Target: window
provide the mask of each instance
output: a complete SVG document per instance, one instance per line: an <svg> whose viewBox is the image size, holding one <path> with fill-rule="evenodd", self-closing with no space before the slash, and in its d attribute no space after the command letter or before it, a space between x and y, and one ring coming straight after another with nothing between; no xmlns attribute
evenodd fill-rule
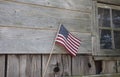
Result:
<svg viewBox="0 0 120 77"><path fill-rule="evenodd" d="M98 8L96 9L98 9L98 13L97 15L98 21L99 35L100 45L100 49L120 49L120 6L113 6L109 5L105 6L107 5L98 4Z"/></svg>

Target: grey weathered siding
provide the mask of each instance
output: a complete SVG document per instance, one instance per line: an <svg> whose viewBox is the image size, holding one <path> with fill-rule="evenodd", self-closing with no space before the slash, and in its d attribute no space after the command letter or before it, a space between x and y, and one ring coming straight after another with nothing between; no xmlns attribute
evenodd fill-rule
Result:
<svg viewBox="0 0 120 77"><path fill-rule="evenodd" d="M91 53L91 17L92 1L90 0L80 0L72 1L74 0L68 1L61 0L55 1L42 1L34 0L36 1L18 0L8 0L6 1L0 1L0 38L1 36L0 45L0 53L8 53L6 54L13 53L18 54L22 53L26 54L33 53L37 54L38 53L50 53L57 30L60 23L62 24L71 32L77 37L82 40L82 43L80 48L79 53ZM61 49L56 45L55 44L54 53L65 53L64 51L60 51L63 49Z"/></svg>
<svg viewBox="0 0 120 77"><path fill-rule="evenodd" d="M96 38L92 34L93 30L96 31L96 29L92 29L95 25L93 27L94 21L93 23L94 18L92 18L92 14L95 17L94 15L92 5L96 2L92 2L92 0L0 0L0 55L0 77L42 77L45 70L46 64L48 60L50 51L52 47L54 39L56 35L57 30L60 23L64 25L68 30L74 34L74 35L82 40L82 43L79 49L79 51L76 57L71 57L70 55L66 54L66 50L62 47L58 45L55 45L53 52L54 53L51 58L46 72L45 77L60 77L82 75L87 75L96 74L97 69L96 68L96 63L95 59L92 55L91 53L96 50L95 47L98 47L96 43L97 42ZM114 59L105 60L102 58L101 64L102 70L101 68L101 73L105 74L108 73L116 73L120 72L120 64L119 60ZM60 68L59 72L54 73L54 69L57 65L58 62L58 67ZM100 1L107 2L111 1L116 3L117 0L106 0L108 1L98 0ZM89 53L90 54L85 54L85 53ZM94 41L94 46L93 44Z"/></svg>

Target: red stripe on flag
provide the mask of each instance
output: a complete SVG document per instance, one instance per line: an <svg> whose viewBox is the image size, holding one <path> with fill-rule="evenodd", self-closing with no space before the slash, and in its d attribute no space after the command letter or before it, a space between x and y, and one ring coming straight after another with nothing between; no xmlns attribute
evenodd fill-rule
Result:
<svg viewBox="0 0 120 77"><path fill-rule="evenodd" d="M59 42L59 40L58 40L55 42L63 46L64 48L65 46L65 48L71 56L76 56L76 54L70 51L63 43Z"/></svg>
<svg viewBox="0 0 120 77"><path fill-rule="evenodd" d="M72 42L71 39L67 38L67 39L71 44L72 45L73 45L77 50L79 46Z"/></svg>
<svg viewBox="0 0 120 77"><path fill-rule="evenodd" d="M63 42L67 47L68 48L72 51L76 53L77 53L77 49L76 49L72 46L69 44L69 41L68 43L64 36L60 35L57 37L57 40L59 40Z"/></svg>
<svg viewBox="0 0 120 77"><path fill-rule="evenodd" d="M73 42L79 46L80 45L80 41L75 38L74 39L74 35L73 37L70 33L68 38L70 38L72 42Z"/></svg>
<svg viewBox="0 0 120 77"><path fill-rule="evenodd" d="M78 47L76 47L70 42L69 41L69 40L64 37L64 36L59 34L58 37L59 39L60 37L64 39L67 44L71 46L69 47L71 47L75 50L77 51Z"/></svg>
<svg viewBox="0 0 120 77"><path fill-rule="evenodd" d="M74 34L69 33L73 38L79 42L80 42L82 41L74 36L72 35Z"/></svg>

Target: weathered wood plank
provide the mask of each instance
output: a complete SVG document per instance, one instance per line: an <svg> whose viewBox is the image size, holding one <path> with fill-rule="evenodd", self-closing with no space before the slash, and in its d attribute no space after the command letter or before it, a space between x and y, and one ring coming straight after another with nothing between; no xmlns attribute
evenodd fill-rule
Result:
<svg viewBox="0 0 120 77"><path fill-rule="evenodd" d="M57 31L55 30L49 30L33 29L29 29L17 28L1 27L0 28L0 54L6 54L4 53L8 54L12 53L16 54L25 53L23 54L36 53L50 53L51 47L52 49L53 42L55 38L56 34ZM91 34L87 33L72 32L73 34L82 40L82 41L81 45L79 49L79 53L91 53ZM60 47L62 46L55 45L54 52L52 53L67 53L63 51L67 51Z"/></svg>
<svg viewBox="0 0 120 77"><path fill-rule="evenodd" d="M89 73L87 74L91 75L95 75L96 73L95 60L94 60L92 55L90 55L89 58L88 66L90 67L89 69ZM89 65L90 62L91 67Z"/></svg>
<svg viewBox="0 0 120 77"><path fill-rule="evenodd" d="M112 5L101 3L97 3L97 6L101 8L113 9L120 10L120 6Z"/></svg>
<svg viewBox="0 0 120 77"><path fill-rule="evenodd" d="M120 60L117 60L116 69L117 71L115 72L120 73Z"/></svg>
<svg viewBox="0 0 120 77"><path fill-rule="evenodd" d="M88 32L92 31L91 30L91 18L90 13L82 12L73 11L61 9L56 8L52 8L40 6L31 5L15 3L6 1L1 1L0 4L0 26L8 26L25 27L40 28L44 28L57 29L59 24L59 23L64 24L64 25L69 27L67 28L71 31Z"/></svg>
<svg viewBox="0 0 120 77"><path fill-rule="evenodd" d="M85 55L79 55L73 58L72 59L72 74L73 76L86 75L91 74L95 74L95 65L93 61L92 57Z"/></svg>
<svg viewBox="0 0 120 77"><path fill-rule="evenodd" d="M120 53L119 50L107 50L107 49L101 49L99 52L95 52L94 55L98 56L99 57L101 56L102 57L102 56L104 57L107 56L108 58L111 57L112 58L113 57L113 59L115 59L114 57L119 57L120 56ZM117 59L117 58L116 59ZM119 58L118 59L119 59Z"/></svg>
<svg viewBox="0 0 120 77"><path fill-rule="evenodd" d="M116 65L116 61L111 61L107 60L109 61L103 61L102 66L102 73L105 74L111 74L116 73L116 67L115 69Z"/></svg>
<svg viewBox="0 0 120 77"><path fill-rule="evenodd" d="M67 76L71 76L71 57L68 55L52 55L52 56L48 65L48 67L46 73L45 73L45 77L59 77L64 76L62 77ZM49 55L43 55L42 66L43 64L42 69L43 70L42 73L44 73L45 71L46 66L48 59ZM59 70L56 72L54 71L57 66L58 66Z"/></svg>
<svg viewBox="0 0 120 77"><path fill-rule="evenodd" d="M103 74L97 75L93 75L81 76L64 76L67 77L120 77L120 73L115 73L117 74Z"/></svg>
<svg viewBox="0 0 120 77"><path fill-rule="evenodd" d="M49 7L60 8L74 10L78 11L76 10L86 12L91 12L89 11L93 8L91 8L91 4L92 0L28 0L30 1L24 0L10 0L8 1L12 1L20 3L24 3L37 5L48 6Z"/></svg>
<svg viewBox="0 0 120 77"><path fill-rule="evenodd" d="M113 4L120 5L120 0L96 0L101 2Z"/></svg>
<svg viewBox="0 0 120 77"><path fill-rule="evenodd" d="M5 55L0 55L0 77L4 77L5 73Z"/></svg>
<svg viewBox="0 0 120 77"><path fill-rule="evenodd" d="M8 28L2 28L0 32L0 38L1 36L0 43L0 50L1 54L6 53L10 54L11 53L34 53L34 52L39 53L44 52L42 53L50 52L51 46L52 48L52 43L55 36L55 32L54 31L42 30L36 30L26 29L12 28L14 29Z"/></svg>
<svg viewBox="0 0 120 77"><path fill-rule="evenodd" d="M105 60L103 61L108 60L114 60L112 61L118 60L119 62L120 58L119 56L108 56L110 57L106 56L94 56L94 59L97 60Z"/></svg>
<svg viewBox="0 0 120 77"><path fill-rule="evenodd" d="M8 66L7 73L7 77L41 77L41 55L8 55L8 64L7 68Z"/></svg>
<svg viewBox="0 0 120 77"><path fill-rule="evenodd" d="M94 1L92 3L93 10L92 8L92 27L91 25L92 29L91 32L92 30L92 38L91 36L92 40L92 55L98 55L97 52L100 52L99 37L98 32L99 34L98 26L97 21L98 23L97 18L97 3L98 2Z"/></svg>

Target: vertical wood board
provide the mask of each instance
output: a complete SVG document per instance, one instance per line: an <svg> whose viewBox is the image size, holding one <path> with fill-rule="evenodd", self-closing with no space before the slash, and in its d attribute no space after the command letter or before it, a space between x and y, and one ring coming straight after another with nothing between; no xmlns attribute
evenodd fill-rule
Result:
<svg viewBox="0 0 120 77"><path fill-rule="evenodd" d="M72 75L75 76L84 75L95 74L95 65L93 60L92 57L90 57L86 55L77 55L77 56L72 58Z"/></svg>
<svg viewBox="0 0 120 77"><path fill-rule="evenodd" d="M5 64L6 66L5 61L5 55L0 55L0 77L4 77L5 75Z"/></svg>
<svg viewBox="0 0 120 77"><path fill-rule="evenodd" d="M62 55L64 56L60 55L52 55L52 56L49 63L45 74L45 77L56 77L67 76L71 76L71 57L68 55ZM49 56L50 55L43 55L42 59L43 57L42 63L43 67L42 65L42 71L43 69L42 73L44 73L45 71L46 66ZM57 65L58 62L59 71L58 72L54 72L54 70Z"/></svg>
<svg viewBox="0 0 120 77"><path fill-rule="evenodd" d="M120 73L120 60L117 60L116 69L118 70L115 72Z"/></svg>
<svg viewBox="0 0 120 77"><path fill-rule="evenodd" d="M100 47L99 42L100 44L99 39L99 31L98 26L97 13L97 3L98 2L94 1L92 3L93 10L92 8L92 20L91 18L92 22L92 27L91 25L92 29L92 51L93 55L99 55L98 52L100 52Z"/></svg>
<svg viewBox="0 0 120 77"><path fill-rule="evenodd" d="M7 73L7 77L41 77L41 56L39 55L8 55L8 64L7 68L8 66Z"/></svg>
<svg viewBox="0 0 120 77"><path fill-rule="evenodd" d="M107 61L103 61L102 66L102 73L105 74L109 74L116 73L116 61L109 61L105 60Z"/></svg>

